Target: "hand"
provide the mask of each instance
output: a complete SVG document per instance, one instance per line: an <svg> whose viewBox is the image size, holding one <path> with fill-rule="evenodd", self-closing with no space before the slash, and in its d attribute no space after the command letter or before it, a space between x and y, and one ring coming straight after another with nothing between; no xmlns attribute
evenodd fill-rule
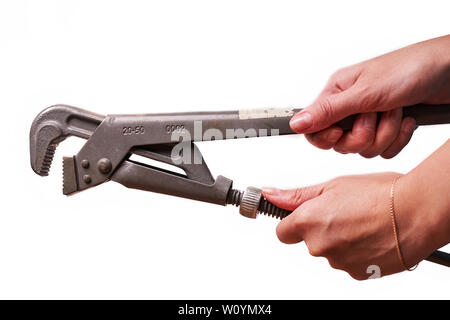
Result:
<svg viewBox="0 0 450 320"><path fill-rule="evenodd" d="M403 176L397 173L383 173L377 174L341 177L319 185L285 191L269 188L263 189L263 195L271 202L280 207L294 212L280 222L277 228L277 235L280 241L289 244L305 241L311 255L326 257L333 268L344 270L354 278L360 280L368 279L370 275L367 268L372 265L379 266L382 276L405 270L398 256L390 213L390 188L395 177L402 177L396 182L395 203L395 214L399 236L399 241L406 265L410 267L427 257L431 252L448 241L448 214L439 219L434 215L431 206L422 211L422 206L416 205L411 197L420 198L415 195L415 190L410 188L412 184L407 175ZM436 226L440 220L445 227L438 233ZM442 238L437 243L437 238Z"/></svg>
<svg viewBox="0 0 450 320"><path fill-rule="evenodd" d="M329 80L326 86L314 103L294 116L291 121L291 128L297 133L308 133L306 137L310 143L322 149L333 149L341 153L358 153L364 157L370 158L380 155L384 158L391 158L398 154L408 143L416 127L415 120L411 118L402 119L402 107L419 103L436 104L450 103L450 35L415 44L373 59L339 70ZM359 114L351 132L343 133L341 128L333 124L351 114ZM376 112L383 112L378 126Z"/></svg>

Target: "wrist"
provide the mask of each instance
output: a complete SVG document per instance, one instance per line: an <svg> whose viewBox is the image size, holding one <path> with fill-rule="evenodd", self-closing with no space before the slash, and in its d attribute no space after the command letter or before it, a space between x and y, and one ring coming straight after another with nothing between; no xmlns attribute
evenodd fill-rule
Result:
<svg viewBox="0 0 450 320"><path fill-rule="evenodd" d="M405 260L407 265L411 266L425 258L432 252L448 243L450 226L449 212L442 205L442 201L436 200L432 190L423 177L418 176L416 172L413 171L400 177L397 182L394 195L395 203L395 210L398 226L400 246L402 247Z"/></svg>

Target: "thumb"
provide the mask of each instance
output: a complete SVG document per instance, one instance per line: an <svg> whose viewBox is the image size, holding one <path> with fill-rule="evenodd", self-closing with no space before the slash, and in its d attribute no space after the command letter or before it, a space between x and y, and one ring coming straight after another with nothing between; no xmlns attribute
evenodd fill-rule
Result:
<svg viewBox="0 0 450 320"><path fill-rule="evenodd" d="M274 188L266 187L262 189L263 196L270 202L279 207L283 209L293 211L303 203L319 196L323 193L324 185L318 185L301 188L286 190L282 190Z"/></svg>
<svg viewBox="0 0 450 320"><path fill-rule="evenodd" d="M329 127L335 123L349 115L360 112L358 100L358 96L353 88L353 87L339 93L319 97L313 104L294 115L290 121L290 125L293 131L300 133L310 133L319 131Z"/></svg>

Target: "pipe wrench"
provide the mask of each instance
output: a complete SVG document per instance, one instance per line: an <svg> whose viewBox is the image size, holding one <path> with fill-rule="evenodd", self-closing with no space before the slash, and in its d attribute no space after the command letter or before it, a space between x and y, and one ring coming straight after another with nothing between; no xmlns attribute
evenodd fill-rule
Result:
<svg viewBox="0 0 450 320"><path fill-rule="evenodd" d="M30 134L30 157L32 170L40 176L48 175L55 151L59 143L72 135L88 140L76 155L63 158L63 194L70 195L85 190L111 180L127 187L201 201L224 206L228 204L237 206L241 215L250 218L256 218L257 214L264 214L281 219L292 213L270 203L263 197L260 189L250 186L243 192L233 188L233 181L223 176L213 177L194 142L200 141L294 134L289 125L290 118L301 109L266 109L212 112L167 113L147 114L101 115L68 105L54 105L40 112L32 123ZM418 125L430 125L450 123L450 105L415 105L403 108L403 117L413 117ZM184 174L174 172L136 161L130 158L133 154L178 167ZM450 267L450 254L436 250L427 260L445 265ZM350 116L337 123L344 130L351 130L355 116Z"/></svg>

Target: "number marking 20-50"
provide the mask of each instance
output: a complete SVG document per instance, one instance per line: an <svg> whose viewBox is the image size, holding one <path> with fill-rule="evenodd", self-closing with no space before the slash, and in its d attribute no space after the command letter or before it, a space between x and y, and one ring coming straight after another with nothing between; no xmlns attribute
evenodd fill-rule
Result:
<svg viewBox="0 0 450 320"><path fill-rule="evenodd" d="M132 135L134 134L138 135L139 134L143 134L145 133L145 129L144 126L136 126L134 127L123 127L122 132L123 135L126 136Z"/></svg>

